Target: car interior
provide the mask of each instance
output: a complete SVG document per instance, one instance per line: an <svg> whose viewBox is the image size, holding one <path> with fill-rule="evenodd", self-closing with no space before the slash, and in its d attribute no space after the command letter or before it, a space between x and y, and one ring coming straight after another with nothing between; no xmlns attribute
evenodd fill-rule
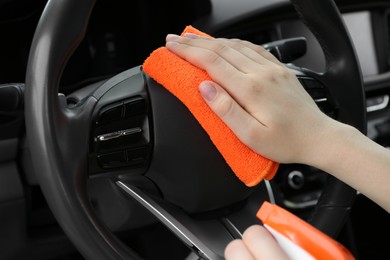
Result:
<svg viewBox="0 0 390 260"><path fill-rule="evenodd" d="M142 70L143 61L156 49L165 45L165 38L168 33L180 34L186 26L190 25L214 37L239 38L263 46L294 71L300 81L323 112L337 120L353 125L377 143L390 148L390 2L371 0L186 0L137 0L133 1L119 0L0 0L0 171L0 259L46 259L51 260L96 259L224 259L223 251L228 242L239 237L248 226L261 223L255 214L264 200L277 204L316 227L348 248L357 259L390 259L386 236L390 231L390 218L388 213L362 194L327 173L308 165L296 164L281 164L273 180L264 180L254 187L247 187L237 179L206 133L183 104Z"/></svg>

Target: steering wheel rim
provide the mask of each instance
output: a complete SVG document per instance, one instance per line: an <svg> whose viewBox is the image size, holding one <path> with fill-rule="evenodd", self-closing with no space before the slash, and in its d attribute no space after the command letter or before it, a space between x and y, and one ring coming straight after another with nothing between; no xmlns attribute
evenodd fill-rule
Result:
<svg viewBox="0 0 390 260"><path fill-rule="evenodd" d="M26 126L29 145L31 149L38 180L49 205L61 226L74 244L85 257L95 259L137 259L138 255L131 249L120 241L97 217L89 201L85 186L87 181L87 167L84 155L88 153L89 127L87 118L91 118L97 99L92 95L72 109L65 108L58 95L58 87L62 72L68 59L83 38L95 0L77 1L59 1L51 0L47 4L37 28L30 51L26 80ZM291 0L303 20L316 36L324 50L327 61L326 73L320 74L304 69L305 74L321 79L333 95L337 97L340 107L338 119L354 126L365 133L365 118L364 95L361 73L353 46L337 8L333 1L317 1ZM331 236L335 236L349 213L356 191L345 184L330 176L328 184L309 222ZM347 87L340 88L340 82L351 82ZM330 21L336 29L330 33L328 28ZM319 15L325 13L326 19ZM342 104L348 104L347 108Z"/></svg>
<svg viewBox="0 0 390 260"><path fill-rule="evenodd" d="M321 46L325 56L326 62L325 73L317 73L304 68L303 70L307 75L311 75L315 78L321 78L322 83L326 86L331 96L336 97L336 105L338 108L337 120L353 126L360 130L362 133L366 134L366 118L365 95L363 80L359 62L353 44L343 20L334 1L311 1L308 3L303 0L291 0L300 17L316 38ZM356 191L348 185L329 175L326 188L323 192L309 220L311 224L332 237L336 237L345 222L356 195ZM325 17L317 16L322 12Z"/></svg>

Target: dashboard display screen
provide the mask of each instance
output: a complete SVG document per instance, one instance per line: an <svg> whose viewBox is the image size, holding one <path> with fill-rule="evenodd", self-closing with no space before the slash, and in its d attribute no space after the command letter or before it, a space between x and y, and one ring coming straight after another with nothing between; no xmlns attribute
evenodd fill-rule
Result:
<svg viewBox="0 0 390 260"><path fill-rule="evenodd" d="M342 15L349 31L351 37L353 41L360 63L363 75L364 76L370 75L374 75L378 74L378 65L376 57L376 53L374 41L374 38L371 21L371 14L368 11L360 12L346 14Z"/></svg>

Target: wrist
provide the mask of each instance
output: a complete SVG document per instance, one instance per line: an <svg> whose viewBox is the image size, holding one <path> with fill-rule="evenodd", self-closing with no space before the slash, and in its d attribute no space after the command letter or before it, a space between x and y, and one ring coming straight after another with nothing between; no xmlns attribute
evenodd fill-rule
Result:
<svg viewBox="0 0 390 260"><path fill-rule="evenodd" d="M332 172L334 168L342 162L348 154L348 149L353 147L352 143L359 139L362 134L355 128L349 125L342 123L330 118L326 118L328 119L323 121L323 124L316 134L315 139L312 143L311 147L308 151L306 164L316 167L327 172Z"/></svg>

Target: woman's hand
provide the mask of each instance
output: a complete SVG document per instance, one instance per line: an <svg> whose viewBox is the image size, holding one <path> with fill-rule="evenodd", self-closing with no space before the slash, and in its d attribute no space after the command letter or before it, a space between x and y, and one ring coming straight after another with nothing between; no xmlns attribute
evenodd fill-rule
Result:
<svg viewBox="0 0 390 260"><path fill-rule="evenodd" d="M257 259L268 260L277 260L288 259L286 254L273 237L265 228L259 225L254 225L245 230L242 239L232 240L225 249L225 260L253 260Z"/></svg>
<svg viewBox="0 0 390 260"><path fill-rule="evenodd" d="M262 47L241 40L215 39L188 34L183 37L168 34L166 46L169 50L198 67L203 68L214 81L200 83L199 91L209 106L232 130L243 143L250 147L256 152L272 160L283 163L302 163L316 167L329 173L362 193L390 212L390 200L388 196L388 189L390 182L390 152L361 133L357 129L332 119L320 111L313 100L304 89L293 73Z"/></svg>
<svg viewBox="0 0 390 260"><path fill-rule="evenodd" d="M275 161L286 163L308 163L309 153L313 154L318 139L323 138L321 131L325 125L333 121L320 111L313 100L304 89L294 74L265 49L249 42L235 39L215 39L188 34L183 37L168 34L166 46L169 50L196 66L205 70L213 80L202 83L199 87L199 91L209 106L232 130L242 142L258 153Z"/></svg>

